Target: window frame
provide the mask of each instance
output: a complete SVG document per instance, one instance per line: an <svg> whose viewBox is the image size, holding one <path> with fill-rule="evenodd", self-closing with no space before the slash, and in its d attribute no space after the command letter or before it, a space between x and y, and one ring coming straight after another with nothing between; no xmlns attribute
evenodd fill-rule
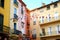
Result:
<svg viewBox="0 0 60 40"><path fill-rule="evenodd" d="M2 26L0 28L0 32L3 32L3 28L4 24L3 26L4 19L4 15L0 14L0 17L2 17L2 20L1 19L0 20L1 21L2 21L2 23L0 22L0 26Z"/></svg>
<svg viewBox="0 0 60 40"><path fill-rule="evenodd" d="M58 16L58 12L55 12L54 17L55 20L57 20L59 15Z"/></svg>
<svg viewBox="0 0 60 40"><path fill-rule="evenodd" d="M48 14L47 17L48 22L52 21L51 20L50 14Z"/></svg>
<svg viewBox="0 0 60 40"><path fill-rule="evenodd" d="M21 25L23 29L24 27L24 22L21 22Z"/></svg>
<svg viewBox="0 0 60 40"><path fill-rule="evenodd" d="M0 0L0 7L4 8L4 0Z"/></svg>
<svg viewBox="0 0 60 40"><path fill-rule="evenodd" d="M51 35L52 33L52 27L49 27L48 30L48 34Z"/></svg>
<svg viewBox="0 0 60 40"><path fill-rule="evenodd" d="M47 5L47 10L50 10L50 5Z"/></svg>
<svg viewBox="0 0 60 40"><path fill-rule="evenodd" d="M60 32L60 25L57 25L57 29L56 30L58 35Z"/></svg>
<svg viewBox="0 0 60 40"><path fill-rule="evenodd" d="M41 16L40 20L42 24L43 22L44 24L44 16Z"/></svg>
<svg viewBox="0 0 60 40"><path fill-rule="evenodd" d="M24 13L23 9L23 5L21 5L21 12L22 16Z"/></svg>
<svg viewBox="0 0 60 40"><path fill-rule="evenodd" d="M54 8L58 7L58 4L56 2L54 5Z"/></svg>
<svg viewBox="0 0 60 40"><path fill-rule="evenodd" d="M33 25L36 25L36 18L34 18L33 21Z"/></svg>
<svg viewBox="0 0 60 40"><path fill-rule="evenodd" d="M14 30L16 30L17 24L18 23L14 23Z"/></svg>

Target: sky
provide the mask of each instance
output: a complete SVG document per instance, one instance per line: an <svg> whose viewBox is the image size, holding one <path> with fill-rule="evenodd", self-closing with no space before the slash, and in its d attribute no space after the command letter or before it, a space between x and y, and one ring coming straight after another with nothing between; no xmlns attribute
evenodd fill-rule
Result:
<svg viewBox="0 0 60 40"><path fill-rule="evenodd" d="M50 3L51 3L51 1L55 2L56 1L58 0L22 0L27 6L27 8L30 10L34 10L32 9L38 8L42 6L42 3L45 3L46 5Z"/></svg>

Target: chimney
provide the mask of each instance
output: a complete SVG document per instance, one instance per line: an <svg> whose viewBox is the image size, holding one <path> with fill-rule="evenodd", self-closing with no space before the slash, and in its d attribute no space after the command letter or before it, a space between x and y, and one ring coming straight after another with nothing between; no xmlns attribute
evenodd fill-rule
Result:
<svg viewBox="0 0 60 40"><path fill-rule="evenodd" d="M45 3L42 3L42 6L45 6Z"/></svg>

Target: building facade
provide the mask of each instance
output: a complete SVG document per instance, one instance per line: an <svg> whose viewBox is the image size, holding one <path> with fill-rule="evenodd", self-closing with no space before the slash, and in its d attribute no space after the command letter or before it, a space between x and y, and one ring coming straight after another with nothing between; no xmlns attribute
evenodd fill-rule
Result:
<svg viewBox="0 0 60 40"><path fill-rule="evenodd" d="M11 0L10 2L12 3L10 4L10 27L11 29L10 29L11 34L13 34L13 36L15 36L14 34L19 34L20 35L20 32L22 34L23 37L24 34L28 34L26 33L26 27L27 27L27 8L26 8L26 4L22 0L13 0L13 1ZM19 37L18 35L16 35L17 37ZM13 32L16 32L13 34ZM18 33L17 31L19 31ZM11 7L11 6L13 6ZM12 11L11 11L12 10ZM16 38L16 37L15 37ZM19 40L20 40L20 39Z"/></svg>
<svg viewBox="0 0 60 40"><path fill-rule="evenodd" d="M10 8L9 10L10 6L10 0L0 0L0 40L4 40L7 39L8 40L9 34L9 29L10 29L9 25L10 15Z"/></svg>
<svg viewBox="0 0 60 40"><path fill-rule="evenodd" d="M41 39L39 40L60 40L60 33L59 35L60 31L60 10L59 12L60 8L60 0L59 0L55 2L51 2L50 4L46 5L43 3L42 7L32 10L30 14L31 18L30 22L30 26L32 30L30 31L33 31L32 34L36 34L38 36L36 38L40 39L39 38Z"/></svg>
<svg viewBox="0 0 60 40"><path fill-rule="evenodd" d="M19 28L18 26L19 30L23 33L21 34L26 34L25 30L26 24L26 18L27 20L26 12L27 14L26 9L26 4L23 4L25 3L21 0L18 1L19 5L18 3L19 6L17 7L19 8L18 11L18 24Z"/></svg>
<svg viewBox="0 0 60 40"><path fill-rule="evenodd" d="M20 31L18 29L18 22L17 24L18 20L18 0L10 0L10 38L11 36L10 40L12 39L16 40L18 37Z"/></svg>
<svg viewBox="0 0 60 40"><path fill-rule="evenodd" d="M27 24L26 29L26 36L29 40L31 38L30 35L30 10L29 9L25 10L27 11L26 17L27 15L26 26Z"/></svg>

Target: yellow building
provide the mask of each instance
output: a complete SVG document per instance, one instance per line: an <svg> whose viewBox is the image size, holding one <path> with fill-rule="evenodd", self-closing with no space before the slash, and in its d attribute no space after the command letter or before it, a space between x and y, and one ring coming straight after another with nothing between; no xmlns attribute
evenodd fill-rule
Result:
<svg viewBox="0 0 60 40"><path fill-rule="evenodd" d="M3 36L1 35L5 36L9 34L9 23L10 17L9 19L10 15L10 0L0 0L0 36Z"/></svg>
<svg viewBox="0 0 60 40"><path fill-rule="evenodd" d="M37 39L42 40L60 40L60 0L59 0L55 2L53 2L49 3L51 4L45 5L45 3L43 3L42 7L38 8L35 9L30 12L31 19L30 22L31 33L34 34L38 35L36 36L37 40L39 40ZM41 39L39 39L39 38L40 38Z"/></svg>

